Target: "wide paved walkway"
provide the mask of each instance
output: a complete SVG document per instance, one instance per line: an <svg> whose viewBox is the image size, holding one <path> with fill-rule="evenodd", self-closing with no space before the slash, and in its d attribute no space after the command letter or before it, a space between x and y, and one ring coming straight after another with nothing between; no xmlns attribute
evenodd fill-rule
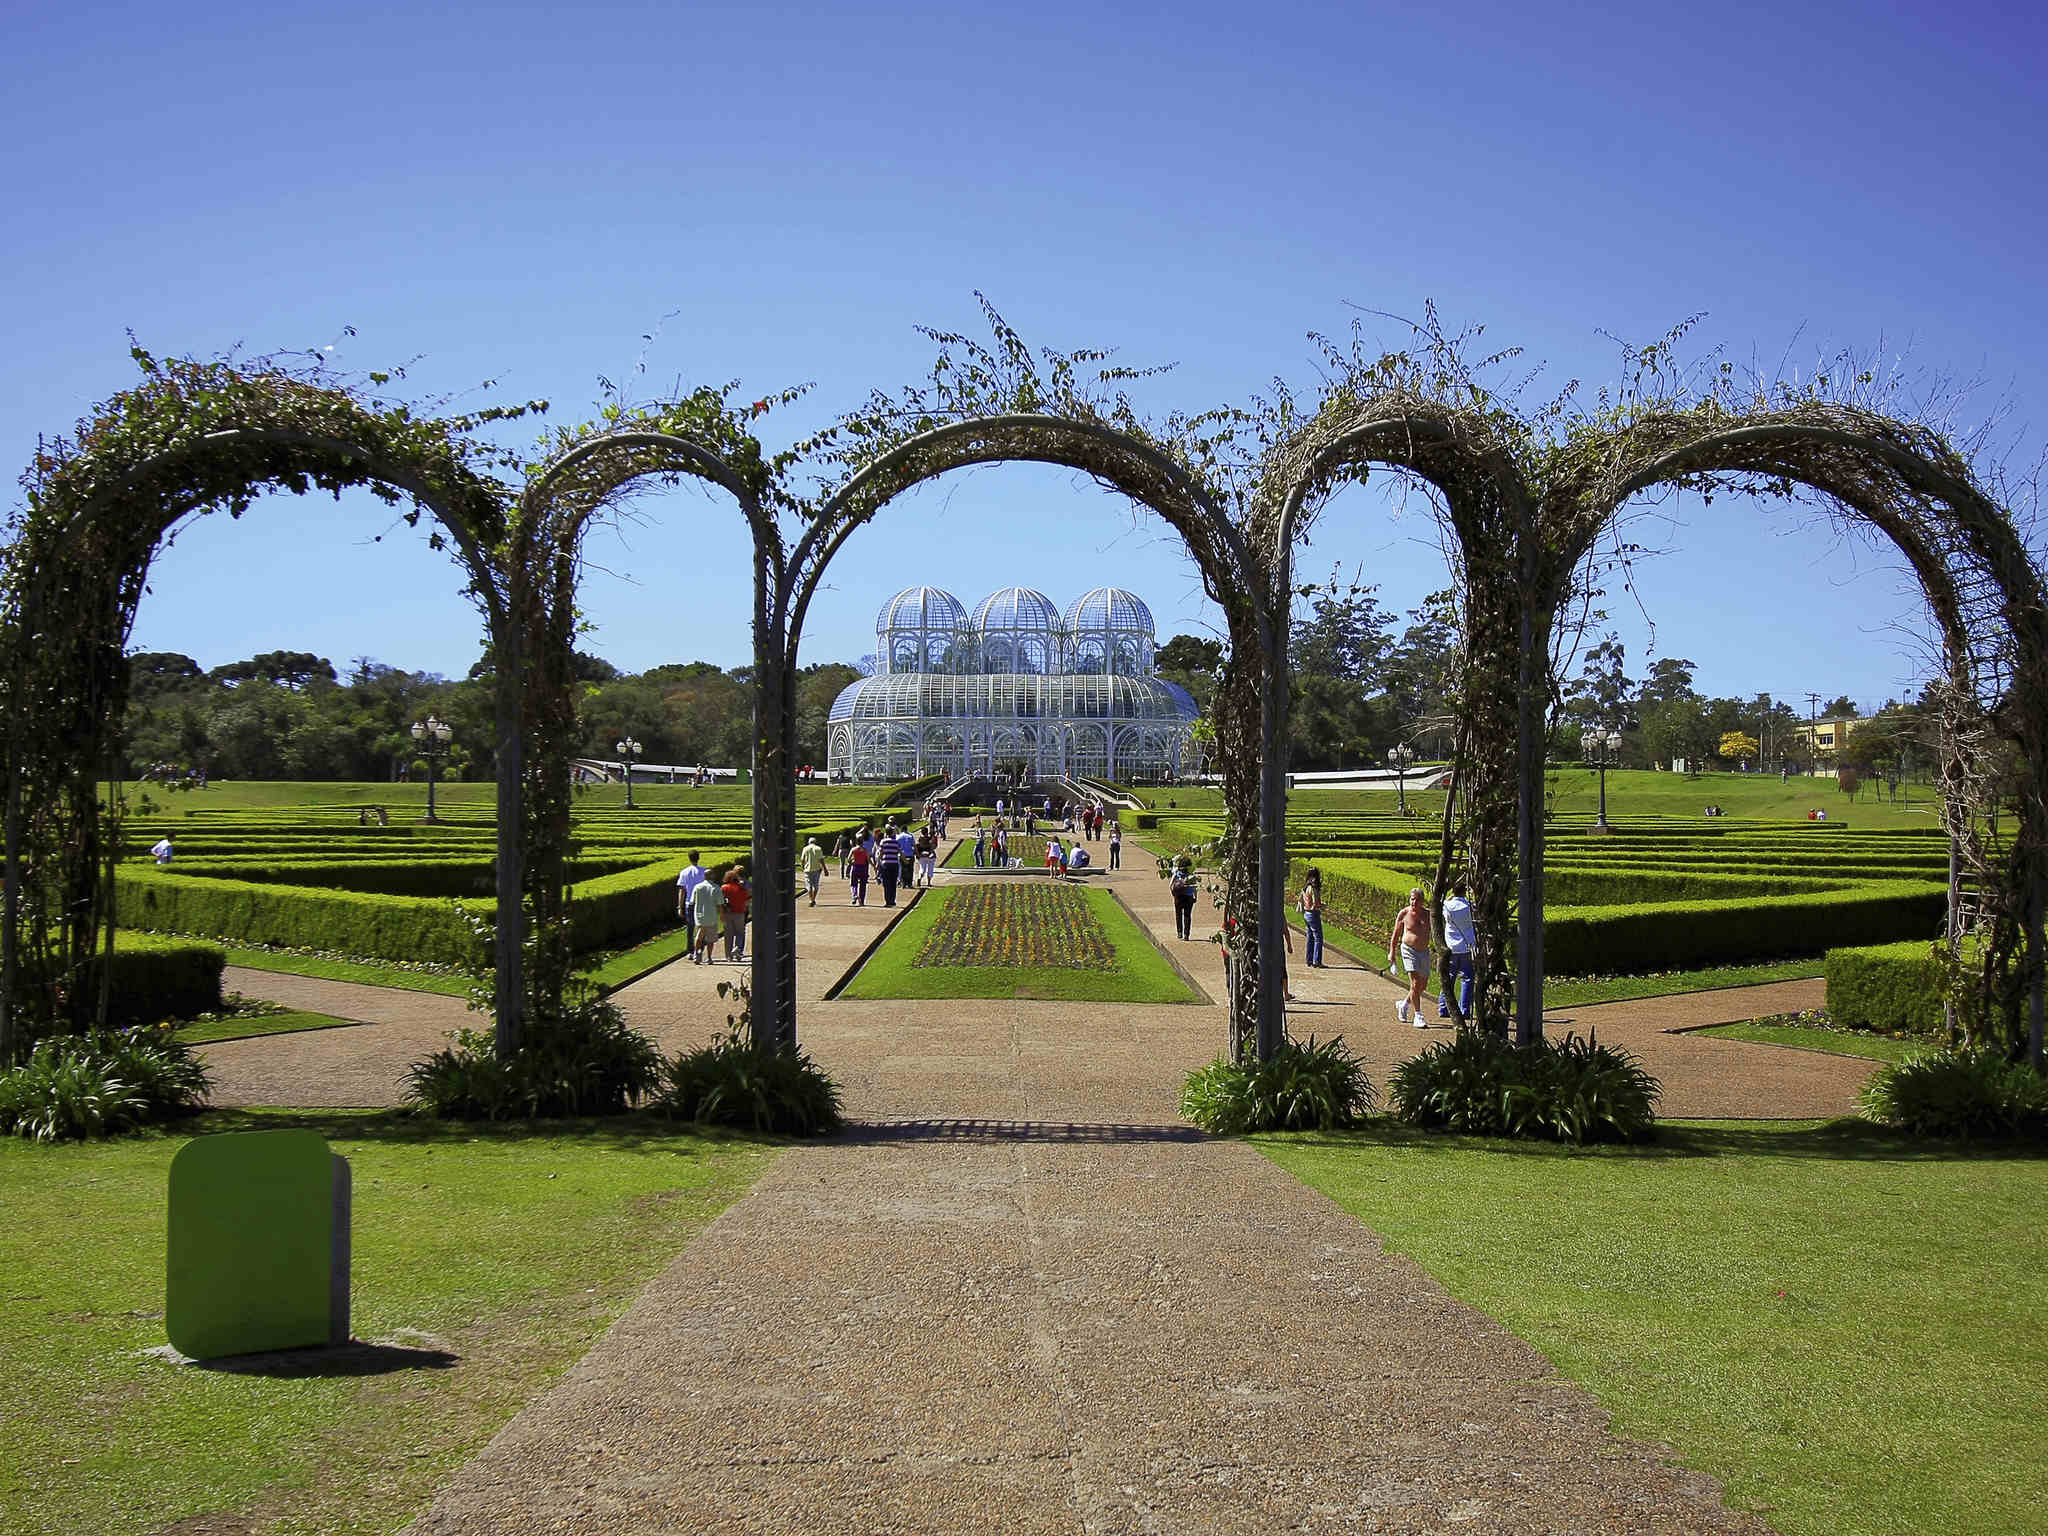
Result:
<svg viewBox="0 0 2048 1536"><path fill-rule="evenodd" d="M1178 1124L1173 1098L1182 1071L1214 1055L1224 1037L1221 1007L821 1001L889 913L848 908L834 882L825 905L799 913L805 1044L846 1088L858 1131L831 1144L796 1147L674 1261L591 1351L454 1478L416 1528L427 1533L1664 1531L1765 1530L1723 1509L1713 1485L1607 1433L1604 1413L1536 1354L1245 1144L1201 1139ZM1423 1037L1392 1019L1393 986L1359 968L1298 978L1303 1010L1389 1061ZM707 1034L724 1009L712 990L723 971L673 965L621 994L632 1019L672 1043ZM1171 932L1164 888L1144 864L1114 886L1159 934ZM1213 983L1214 951L1179 945L1197 979Z"/></svg>

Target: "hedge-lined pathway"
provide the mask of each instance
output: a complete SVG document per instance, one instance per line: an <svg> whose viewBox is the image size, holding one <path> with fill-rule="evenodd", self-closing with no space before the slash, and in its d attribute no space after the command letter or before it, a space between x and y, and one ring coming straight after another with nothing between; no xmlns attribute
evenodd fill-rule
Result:
<svg viewBox="0 0 2048 1536"><path fill-rule="evenodd" d="M799 911L805 1043L846 1089L857 1130L830 1144L796 1147L657 1278L595 1348L457 1475L416 1527L420 1533L1378 1531L1439 1530L1756 1531L1766 1527L1723 1509L1713 1485L1607 1433L1605 1414L1534 1352L1403 1259L1385 1256L1373 1234L1242 1143L1205 1140L1176 1123L1177 1078L1220 1044L1221 1007L821 1000L889 914L845 908L831 881L826 906ZM704 1027L713 975L673 965L620 994L634 1021L672 1041ZM1297 983L1325 1014L1386 1015L1368 1035L1412 1050L1418 1031L1392 1024L1392 986L1356 968ZM1147 866L1112 882L1155 933L1171 932L1164 889ZM1168 942L1201 984L1214 987L1214 949Z"/></svg>

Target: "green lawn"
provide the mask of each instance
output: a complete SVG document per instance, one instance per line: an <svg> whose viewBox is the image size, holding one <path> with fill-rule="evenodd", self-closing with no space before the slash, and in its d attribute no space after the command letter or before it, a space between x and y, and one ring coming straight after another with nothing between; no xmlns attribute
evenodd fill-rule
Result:
<svg viewBox="0 0 2048 1536"><path fill-rule="evenodd" d="M1900 1061L1915 1050L1928 1050L1930 1043L1858 1031L1757 1022L1718 1025L1698 1032L1705 1035L1743 1041L1796 1047L1889 1062Z"/></svg>
<svg viewBox="0 0 2048 1536"><path fill-rule="evenodd" d="M1007 882L972 886L951 886L932 890L901 920L840 995L851 998L947 998L1050 999L1145 1003L1187 1003L1203 1001L1176 972L1129 915L1108 892L1064 885L1093 919L1114 956L1105 968L1080 969L1054 965L960 964L917 966L916 959L952 901L980 892L997 892L1018 887Z"/></svg>
<svg viewBox="0 0 2048 1536"><path fill-rule="evenodd" d="M286 1011L276 1013L215 1019L183 1025L176 1032L176 1038L184 1044L194 1045L310 1030L351 1026L358 1022L309 1011Z"/></svg>
<svg viewBox="0 0 2048 1536"><path fill-rule="evenodd" d="M1434 1136L1383 1125L1355 1135L1260 1138L1265 1154L1332 1197L1465 1300L1502 1321L1604 1401L1620 1434L1670 1444L1681 1461L1721 1480L1733 1505L1761 1510L1782 1533L2038 1531L2048 1499L2048 1330L2040 1326L2039 1278L2048 1262L2048 1158L1969 1152L1905 1140L1857 1122L1666 1126L1653 1147L1584 1149Z"/></svg>
<svg viewBox="0 0 2048 1536"><path fill-rule="evenodd" d="M774 1149L756 1143L691 1135L644 1119L585 1122L531 1129L441 1124L385 1114L214 1112L170 1135L54 1147L0 1140L0 1394L10 1410L0 1445L0 1530L118 1535L190 1528L217 1531L391 1532L411 1522L440 1483L592 1342L660 1268L767 1167ZM168 1161L190 1132L293 1127L319 1129L354 1164L354 1335L392 1347L383 1358L344 1355L333 1373L262 1374L179 1367L143 1353L163 1344L164 1193Z"/></svg>
<svg viewBox="0 0 2048 1536"><path fill-rule="evenodd" d="M1818 978L1824 974L1824 962L1819 958L1750 965L1725 966L1633 976L1587 977L1545 977L1544 1000L1546 1007L1582 1006L1595 1003L1764 984L1783 981Z"/></svg>

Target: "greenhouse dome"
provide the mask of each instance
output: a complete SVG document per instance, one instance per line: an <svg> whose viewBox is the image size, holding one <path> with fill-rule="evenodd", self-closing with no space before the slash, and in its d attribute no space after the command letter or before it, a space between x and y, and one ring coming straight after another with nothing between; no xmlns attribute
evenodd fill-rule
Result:
<svg viewBox="0 0 2048 1536"><path fill-rule="evenodd" d="M1155 630L1150 608L1127 590L1100 587L1074 602L1063 617L1044 593L1011 586L984 598L969 618L951 596L936 588L911 588L891 598L878 618L877 672L843 689L831 708L827 727L829 776L837 780L895 781L937 773L951 778L1006 773L1040 780L1079 775L1125 781L1172 778L1196 770L1189 734L1197 709L1185 689L1155 676Z"/></svg>
<svg viewBox="0 0 2048 1536"><path fill-rule="evenodd" d="M981 670L988 673L1049 674L1063 669L1061 613L1046 595L1028 587L1014 586L1000 589L981 601L973 613L972 624L980 645Z"/></svg>
<svg viewBox="0 0 2048 1536"><path fill-rule="evenodd" d="M920 586L897 593L883 608L876 622L878 671L893 673L969 671L976 649L966 610L955 597L942 589Z"/></svg>
<svg viewBox="0 0 2048 1536"><path fill-rule="evenodd" d="M1138 596L1124 589L1104 586L1089 591L1068 607L1062 625L1068 656L1067 669L1077 673L1108 673L1125 676L1147 675L1154 670L1155 626L1151 610Z"/></svg>

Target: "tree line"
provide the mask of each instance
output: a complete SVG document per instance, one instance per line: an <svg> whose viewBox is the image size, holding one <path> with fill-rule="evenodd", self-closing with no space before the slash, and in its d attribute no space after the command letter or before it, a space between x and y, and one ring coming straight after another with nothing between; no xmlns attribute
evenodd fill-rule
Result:
<svg viewBox="0 0 2048 1536"><path fill-rule="evenodd" d="M356 656L343 677L329 659L304 652L273 651L207 670L183 653L142 652L129 657L130 695L122 739L124 776L198 771L213 779L383 781L426 776L410 727L430 714L454 727L443 776L455 779L488 779L494 772L494 663L488 653L460 681ZM725 670L706 662L672 663L629 675L600 657L578 653L580 752L615 759L617 742L629 736L643 745L642 760L653 763L744 765L751 761L752 669ZM825 763L825 724L833 700L860 672L844 663L822 663L802 669L797 712L799 762Z"/></svg>

